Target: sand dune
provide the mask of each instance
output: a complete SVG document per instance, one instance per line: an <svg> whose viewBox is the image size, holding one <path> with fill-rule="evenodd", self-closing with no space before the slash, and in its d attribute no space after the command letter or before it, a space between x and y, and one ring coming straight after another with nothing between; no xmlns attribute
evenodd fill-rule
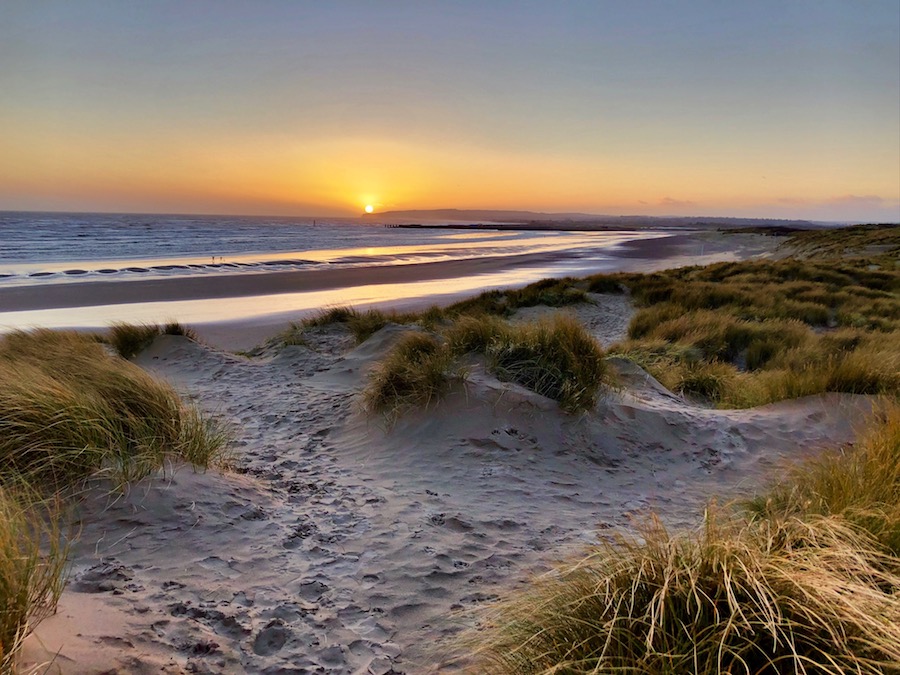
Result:
<svg viewBox="0 0 900 675"><path fill-rule="evenodd" d="M292 345L252 360L165 335L136 360L236 426L235 473L195 473L183 467L171 477L145 481L116 496L96 484L78 506L84 525L73 553L72 577L56 615L39 626L25 653L32 663L53 661L49 672L254 672L417 673L460 666L446 641L472 621L467 612L546 569L555 559L631 523L652 508L673 528L693 524L710 494L727 496L752 489L786 457L850 441L871 405L866 397L831 394L738 411L711 410L681 400L628 361L614 360L622 384L585 415L562 414L556 403L513 384L502 383L474 363L468 378L431 410L410 412L391 425L362 411L358 396L368 370L408 327L388 326L357 348L340 328L320 329L309 347ZM605 343L620 338L631 311L622 297L593 296L596 304L579 306L580 319Z"/></svg>

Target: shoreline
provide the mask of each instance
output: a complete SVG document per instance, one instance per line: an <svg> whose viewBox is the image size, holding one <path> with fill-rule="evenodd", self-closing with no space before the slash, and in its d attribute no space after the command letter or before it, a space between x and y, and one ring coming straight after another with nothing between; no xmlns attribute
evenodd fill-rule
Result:
<svg viewBox="0 0 900 675"><path fill-rule="evenodd" d="M137 323L175 320L193 326L205 341L226 349L249 349L320 308L348 304L361 309L371 308L407 310L424 309L433 304L448 304L489 289L523 286L546 277L585 276L596 273L647 272L673 267L770 255L776 246L771 237L749 234L738 235L699 231L660 238L631 240L592 254L581 251L544 252L460 260L380 266L266 272L262 273L149 279L106 280L0 288L0 332L43 326L54 328L99 329L118 321Z"/></svg>

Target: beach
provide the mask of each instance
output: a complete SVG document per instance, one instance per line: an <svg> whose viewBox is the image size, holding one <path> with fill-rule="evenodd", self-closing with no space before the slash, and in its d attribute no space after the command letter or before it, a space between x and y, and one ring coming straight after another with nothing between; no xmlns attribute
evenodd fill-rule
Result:
<svg viewBox="0 0 900 675"><path fill-rule="evenodd" d="M232 470L201 472L177 465L116 492L101 480L89 485L74 506L79 533L70 553L70 578L55 615L41 622L26 643L21 666L62 673L148 672L389 673L459 672L469 658L454 640L477 624L477 610L550 570L555 562L617 532L628 532L653 511L674 531L696 524L711 495L726 500L770 480L787 459L853 441L873 406L869 396L822 394L745 410L716 410L672 393L627 359L610 360L618 386L605 392L594 407L577 415L563 411L558 403L516 384L499 380L476 359L442 400L393 420L365 410L360 397L371 372L402 335L422 328L389 324L357 346L347 328L336 323L305 331L303 345L271 344L249 359L222 346L246 341L247 325L235 322L218 326L222 340L205 343L163 334L133 362L167 381L207 413L226 422L234 431ZM519 309L511 322L526 322L561 311L573 315L603 347L623 340L635 309L627 294L589 293L586 301L563 309L537 306ZM698 247L694 238L659 255L635 246L622 264L666 267L694 259L682 254ZM704 234L703 240L719 257L747 257L772 243ZM295 284L301 272L261 279L242 276L247 292L260 290L255 284ZM397 268L398 278L418 279L433 272L427 265ZM111 284L104 302L125 290Z"/></svg>
<svg viewBox="0 0 900 675"><path fill-rule="evenodd" d="M807 452L851 440L872 403L865 397L834 395L792 401L747 411L714 411L684 402L626 363L617 364L625 389L608 395L589 415L563 414L556 403L476 369L441 404L388 423L361 410L358 395L368 372L405 328L387 327L355 349L341 331L323 331L314 347L286 347L254 361L170 335L159 339L136 362L236 426L237 471L196 473L185 466L111 494L102 484L86 492L76 508L82 526L71 556L71 578L56 615L39 624L25 651L26 663L51 663L49 672L302 672L389 673L451 672L466 663L447 641L473 623L467 613L549 569L553 562L656 509L673 529L694 523L712 493L724 498L760 483L801 445ZM619 298L597 298L582 318L608 341L627 325L628 311Z"/></svg>
<svg viewBox="0 0 900 675"><path fill-rule="evenodd" d="M0 1L0 675L659 675L900 674L900 3L330 2Z"/></svg>
<svg viewBox="0 0 900 675"><path fill-rule="evenodd" d="M611 247L600 240L596 250L587 249L580 237L573 245L549 246L550 251L528 252L524 245L509 252L505 246L492 256L464 250L453 259L430 262L415 262L377 255L344 267L314 266L306 269L252 268L221 274L216 268L193 276L176 276L127 274L67 277L57 272L65 283L43 277L14 279L14 283L0 284L0 331L37 326L57 328L102 329L116 322L162 322L174 320L189 324L209 343L230 349L249 349L294 322L328 306L349 305L360 308L422 309L431 304L445 305L483 290L517 287L548 277L578 276L605 271L650 271L666 267L744 259L767 254L777 246L775 238L749 234L725 234L712 230L618 233ZM75 263L45 263L41 269L63 269ZM331 259L348 255L329 252Z"/></svg>

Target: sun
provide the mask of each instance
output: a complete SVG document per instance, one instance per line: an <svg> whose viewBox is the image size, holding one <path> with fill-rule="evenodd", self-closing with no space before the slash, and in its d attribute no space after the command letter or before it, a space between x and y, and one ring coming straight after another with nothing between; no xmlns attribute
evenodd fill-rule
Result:
<svg viewBox="0 0 900 675"><path fill-rule="evenodd" d="M364 209L367 214L369 214L373 213L374 209L373 205L369 204L367 204Z"/></svg>

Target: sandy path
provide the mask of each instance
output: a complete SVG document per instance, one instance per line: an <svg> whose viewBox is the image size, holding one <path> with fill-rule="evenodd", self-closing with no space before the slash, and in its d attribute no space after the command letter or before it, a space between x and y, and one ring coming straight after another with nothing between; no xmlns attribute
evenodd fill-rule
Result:
<svg viewBox="0 0 900 675"><path fill-rule="evenodd" d="M662 389L636 367L618 363L626 388L607 396L592 412L578 416L563 415L553 402L477 370L433 410L410 413L391 427L362 413L356 398L367 371L405 328L389 326L359 347L342 354L348 337L323 331L314 347L289 347L262 359L246 359L164 335L138 361L194 396L201 406L233 421L238 428L236 461L242 475L195 474L183 468L169 484L136 486L127 496L113 499L96 489L81 506L85 525L73 554L73 577L57 616L40 625L37 636L51 653L61 649L51 672L99 672L114 667L126 672L415 673L453 666L441 643L469 621L464 613L547 568L553 559L628 525L647 508L657 508L671 526L693 524L708 496L753 487L785 455L851 440L870 403L866 398L832 394L744 411L712 411L689 404ZM627 300L577 307L583 319L610 340L627 320ZM33 641L28 656L46 660Z"/></svg>

